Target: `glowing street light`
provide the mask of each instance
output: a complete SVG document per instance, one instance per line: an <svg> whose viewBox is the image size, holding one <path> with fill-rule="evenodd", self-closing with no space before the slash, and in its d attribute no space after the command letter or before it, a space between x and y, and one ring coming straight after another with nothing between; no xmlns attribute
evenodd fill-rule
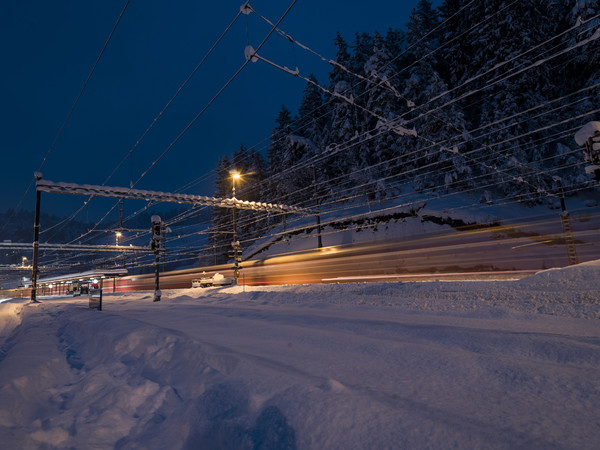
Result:
<svg viewBox="0 0 600 450"><path fill-rule="evenodd" d="M27 257L25 256L23 256L22 259L22 267L25 267L25 262L27 261Z"/></svg>
<svg viewBox="0 0 600 450"><path fill-rule="evenodd" d="M234 202L233 209L233 240L232 244L234 257L234 281L237 285L239 274L240 267L238 263L240 259L238 255L239 251L239 243L237 235L237 209ZM232 182L232 198L235 198L235 182L241 178L240 172L235 171L231 172Z"/></svg>
<svg viewBox="0 0 600 450"><path fill-rule="evenodd" d="M235 182L241 178L241 174L239 172L233 171L231 172L232 180L232 197L235 198Z"/></svg>
<svg viewBox="0 0 600 450"><path fill-rule="evenodd" d="M122 233L118 231L115 233L116 241L116 246L119 246L119 237L123 236L122 235Z"/></svg>

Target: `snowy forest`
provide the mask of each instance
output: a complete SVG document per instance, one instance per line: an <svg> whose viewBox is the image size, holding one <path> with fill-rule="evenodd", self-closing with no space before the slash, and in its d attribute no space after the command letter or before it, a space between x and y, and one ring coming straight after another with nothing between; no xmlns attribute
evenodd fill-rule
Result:
<svg viewBox="0 0 600 450"><path fill-rule="evenodd" d="M428 0L419 0L404 28L391 28L385 32L356 33L351 41L338 34L334 41L337 51L327 80L308 79L297 115L282 105L266 152L241 146L231 157L224 157L218 162L215 196L231 196L231 170L247 174L237 191L237 198L311 207L339 202L392 200L404 190L411 189L425 197L450 192L468 192L485 203L509 199L532 205L548 201L548 192L557 189L556 180L560 180L567 195L592 187L593 180L585 172L582 154L572 136L586 122L598 119L600 100L600 2L596 0L444 0L438 9ZM276 223L278 218L241 210L239 219L247 236ZM213 210L212 230L231 228L231 211ZM226 248L230 237L216 233L212 243Z"/></svg>

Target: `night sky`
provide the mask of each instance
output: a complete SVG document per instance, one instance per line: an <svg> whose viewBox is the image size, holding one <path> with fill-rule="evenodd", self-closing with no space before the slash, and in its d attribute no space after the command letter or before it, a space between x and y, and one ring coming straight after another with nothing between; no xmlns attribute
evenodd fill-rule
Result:
<svg viewBox="0 0 600 450"><path fill-rule="evenodd" d="M242 0L220 2L131 0L116 30L74 111L42 169L45 180L101 185L145 131L239 11ZM126 0L82 1L62 1L23 0L15 2L4 2L0 19L0 43L3 61L0 79L2 106L0 110L1 185L0 212L17 205L56 137L125 4ZM213 195L213 179L205 176L214 170L218 157L231 154L241 145L265 150L277 113L283 103L296 114L305 85L303 81L275 69L260 61L248 66L136 187L141 189L173 191L198 178L207 179L187 193ZM245 61L244 49L248 43L256 48L270 30L270 26L253 14L240 16L222 42L107 185L128 186L165 150ZM335 58L334 36L338 30L350 44L356 32L386 32L388 28L405 28L409 14L418 0L359 0L341 1L299 0L279 26L298 41L331 59ZM325 86L330 66L274 33L260 52L263 57L291 68L297 65L302 75L314 74ZM68 215L82 205L84 197L51 194L44 197L43 211ZM275 23L293 1L255 0L250 3L254 9ZM108 200L94 200L90 215L103 216ZM21 209L34 209L34 191L33 187L21 205Z"/></svg>

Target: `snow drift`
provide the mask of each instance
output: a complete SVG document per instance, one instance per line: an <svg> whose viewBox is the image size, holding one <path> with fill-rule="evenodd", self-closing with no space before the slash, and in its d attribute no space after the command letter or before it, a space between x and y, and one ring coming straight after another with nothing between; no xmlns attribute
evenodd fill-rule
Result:
<svg viewBox="0 0 600 450"><path fill-rule="evenodd" d="M87 309L85 298L49 298L36 305L16 300L0 303L0 441L5 448L232 448L518 448L597 448L600 438L598 418L600 353L600 265L596 262L560 270L550 270L516 282L431 282L262 287L227 287L163 292L163 301L154 304L149 293L106 296L102 312Z"/></svg>

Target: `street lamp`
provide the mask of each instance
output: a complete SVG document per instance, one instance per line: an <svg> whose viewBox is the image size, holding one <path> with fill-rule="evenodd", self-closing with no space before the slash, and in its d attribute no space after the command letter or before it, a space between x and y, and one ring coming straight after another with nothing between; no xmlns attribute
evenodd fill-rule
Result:
<svg viewBox="0 0 600 450"><path fill-rule="evenodd" d="M25 262L27 261L27 257L25 256L23 256L22 259L22 267L25 267Z"/></svg>
<svg viewBox="0 0 600 450"><path fill-rule="evenodd" d="M239 273L240 268L238 264L239 242L237 236L237 209L234 202L233 207L233 240L232 244L234 257L234 282L237 284ZM235 199L235 182L241 178L240 172L235 171L231 171L232 183L232 199Z"/></svg>
<svg viewBox="0 0 600 450"><path fill-rule="evenodd" d="M119 246L119 237L123 236L122 235L122 233L118 231L115 233L116 241L116 246Z"/></svg>
<svg viewBox="0 0 600 450"><path fill-rule="evenodd" d="M235 183L237 179L238 181L241 177L240 173L236 172L237 171L233 171L231 172L232 180L232 198L235 198Z"/></svg>

